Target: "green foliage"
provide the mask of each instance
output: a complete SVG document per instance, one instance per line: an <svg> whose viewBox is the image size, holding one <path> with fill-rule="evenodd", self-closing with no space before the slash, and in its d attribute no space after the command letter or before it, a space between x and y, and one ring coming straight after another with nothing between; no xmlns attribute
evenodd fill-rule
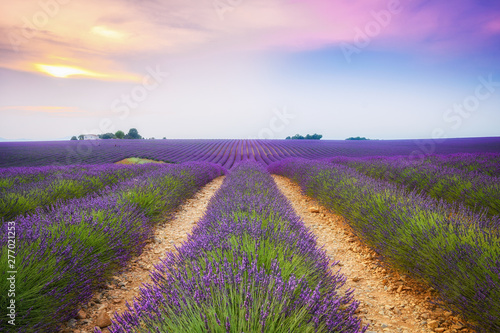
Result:
<svg viewBox="0 0 500 333"><path fill-rule="evenodd" d="M276 282L273 281L265 287L255 281L250 277L243 275L239 282L231 285L223 292L216 292L218 286L211 280L206 287L215 291L209 294L209 299L205 300L201 306L194 302L181 303L182 311L175 311L170 308L160 308L165 314L161 323L155 323L155 327L160 332L183 332L204 333L209 331L219 333L233 332L272 332L277 333L300 332L309 333L325 331L324 323L316 327L310 319L310 315L307 308L294 309L293 316L285 316L286 310L294 307L294 303L299 295L295 295L295 299L290 297L280 302L273 297L276 291ZM266 317L265 331L262 327L262 318L266 309L272 309L272 313ZM186 275L190 276L201 273L194 270L190 267L186 267ZM136 332L151 332L151 328L141 327ZM250 297L252 306L247 311L245 304ZM250 320L245 320L246 316ZM227 330L228 326L232 330Z"/></svg>
<svg viewBox="0 0 500 333"><path fill-rule="evenodd" d="M407 163L403 160L395 160L375 159L371 160L355 159L348 159L339 162L355 169L358 171L371 177L390 181L418 191L423 191L428 195L437 199L443 199L451 203L460 202L479 212L486 210L488 215L493 216L500 214L500 195L495 195L500 193L500 185L498 177L492 177L480 173L463 171L448 167L437 167L431 164L417 165Z"/></svg>
<svg viewBox="0 0 500 333"><path fill-rule="evenodd" d="M115 133L115 137L118 139L123 139L125 135L125 133L123 131L119 130Z"/></svg>
<svg viewBox="0 0 500 333"><path fill-rule="evenodd" d="M99 138L102 139L116 139L116 138L115 134L111 133L107 133L99 135Z"/></svg>
<svg viewBox="0 0 500 333"><path fill-rule="evenodd" d="M162 212L171 208L178 203L172 199L172 201L166 200L158 200L158 198L172 196L173 198L175 193L182 192L183 187L190 183L187 178L183 180L169 175L162 178L161 181L154 184L139 185L131 188L121 194L120 202L137 205L146 216L152 219L158 218Z"/></svg>
<svg viewBox="0 0 500 333"><path fill-rule="evenodd" d="M140 253L145 241L150 235L151 225L161 218L166 218L185 199L190 196L205 183L210 180L215 171L200 169L178 167L182 170L165 168L163 172L152 171L134 179L134 185L113 193L105 192L99 197L95 194L74 202L69 207L62 203L34 214L32 221L43 221L30 227L17 229L16 250L16 332L50 332L65 319L74 318L82 299L88 301L96 287L127 261L131 256ZM7 270L3 268L0 272L0 306L4 310L11 300L7 292L9 285ZM61 191L81 191L78 182L73 183L66 180L59 180L54 186L61 186ZM8 267L8 246L3 244L0 248L0 267ZM0 332L9 327L3 317L0 321ZM86 176L90 182L99 182L99 178ZM30 240L31 231L40 236ZM108 202L112 203L108 205L96 205L96 202ZM32 329L40 324L47 325L42 329Z"/></svg>
<svg viewBox="0 0 500 333"><path fill-rule="evenodd" d="M0 216L7 220L11 219L17 215L31 211L40 206L49 204L58 200L67 200L65 199L80 197L88 194L89 190L93 190L94 188L91 181L87 182L72 180L62 180L56 180L47 186L50 187L50 191L45 190L48 188L36 188L24 193L11 192L4 195L0 196ZM105 186L103 183L101 187Z"/></svg>
<svg viewBox="0 0 500 333"><path fill-rule="evenodd" d="M142 136L140 136L137 129L133 128L131 128L128 133L124 136L124 139L142 139Z"/></svg>
<svg viewBox="0 0 500 333"><path fill-rule="evenodd" d="M73 198L79 198L107 187L141 174L148 169L140 170L129 169L125 167L116 171L97 174L91 176L89 175L76 179L66 179L66 177L71 177L71 173L77 173L86 169L72 169L66 173L61 171L48 176L45 178L43 174L32 175L24 177L8 178L0 179L0 188L5 189L0 195L0 218L7 220L13 219L15 216L28 213L41 206L46 206L58 201L62 201ZM26 189L14 190L7 189L15 183L28 183L46 180L47 183L42 187L33 186Z"/></svg>
<svg viewBox="0 0 500 333"><path fill-rule="evenodd" d="M365 140L371 140L364 137L359 137L359 136L357 137L350 137L345 140L349 140L360 141Z"/></svg>
<svg viewBox="0 0 500 333"><path fill-rule="evenodd" d="M154 273L155 284L139 297L137 304L148 304L146 309L130 308L132 318L139 312L137 325L125 326L123 332L238 332L358 332L343 328L341 323L333 331L321 317L335 314L339 318L346 317L347 307L353 314L356 307L350 307L350 292L340 294L337 302L327 301L324 306L314 305L322 298L330 297L344 283L341 277L335 284L327 260L320 264L326 257L321 250L314 252L315 240L299 223L284 205L286 200L275 186L270 176L259 168L242 166L233 169L212 201L204 219L184 246L190 250L179 249L179 254ZM310 309L326 309L316 317ZM147 201L146 197L140 195L141 199L134 195L134 202ZM316 295L303 304L309 293ZM150 308L155 312L149 318ZM176 297L174 305L172 294Z"/></svg>
<svg viewBox="0 0 500 333"><path fill-rule="evenodd" d="M361 174L357 174L351 169L335 164L326 167L320 163L311 163L292 161L278 173L290 177L299 183L307 194L318 198L325 206L346 217L357 234L393 265L406 273L411 272L414 276L438 290L446 305L455 311L461 312L465 318L491 332L500 327L500 287L500 277L498 273L498 259L500 255L500 238L491 230L483 229L472 222L479 218L470 211L455 206L439 204L427 197L387 183L378 183Z"/></svg>
<svg viewBox="0 0 500 333"><path fill-rule="evenodd" d="M79 139L75 136L73 136L72 135L71 140L77 140Z"/></svg>
<svg viewBox="0 0 500 333"><path fill-rule="evenodd" d="M308 134L305 136L303 136L299 134L297 134L291 137L290 136L286 137L286 140L320 140L322 137L322 135L316 133L312 135Z"/></svg>
<svg viewBox="0 0 500 333"><path fill-rule="evenodd" d="M62 220L47 227L47 231L38 239L32 242L17 242L16 255L16 262L18 266L16 277L16 310L18 314L16 325L20 327L34 323L45 323L50 322L52 318L47 318L47 310L52 311L51 315L64 317L66 314L58 312L57 304L73 304L72 308L76 309L79 304L76 303L79 298L80 290L72 287L75 279L87 279L91 277L96 280L109 276L112 270L118 266L119 260L116 255L116 250L110 247L110 230L116 230L122 233L120 239L121 245L135 254L139 253L140 244L133 238L129 236L132 230L121 226L123 218L127 215L129 219L136 219L135 229L141 228L141 217L111 210L94 212L93 224L84 223L83 219L88 211L82 211L73 216L76 220L81 219L82 223L76 224L70 224ZM5 245L0 251L0 265L7 268L8 252ZM0 291L8 290L6 272L0 272ZM72 271L77 272L84 266L86 276L76 276L67 273ZM0 305L9 303L6 293L1 293L0 298ZM55 290L64 290L63 295L51 293ZM31 260L35 252L39 260ZM108 267L104 272L101 267ZM61 324L55 321L54 325ZM117 237L116 231L113 237Z"/></svg>

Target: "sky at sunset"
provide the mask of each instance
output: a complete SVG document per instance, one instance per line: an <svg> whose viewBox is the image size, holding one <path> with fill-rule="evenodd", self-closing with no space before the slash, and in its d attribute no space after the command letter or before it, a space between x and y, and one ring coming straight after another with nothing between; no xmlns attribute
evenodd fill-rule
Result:
<svg viewBox="0 0 500 333"><path fill-rule="evenodd" d="M351 136L362 136L377 139L401 139L500 136L500 1L494 0L229 0L20 0L0 2L0 137L6 139L55 140L82 134L97 134L135 128L146 138L248 138L277 139L296 134L319 133L326 139L344 139Z"/></svg>

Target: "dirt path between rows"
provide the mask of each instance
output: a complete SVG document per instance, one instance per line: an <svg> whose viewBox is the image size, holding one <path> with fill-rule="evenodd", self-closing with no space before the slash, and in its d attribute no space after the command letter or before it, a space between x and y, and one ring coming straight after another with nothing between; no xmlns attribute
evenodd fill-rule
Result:
<svg viewBox="0 0 500 333"><path fill-rule="evenodd" d="M110 332L105 327L111 325L110 321L115 312L120 313L126 310L126 302L132 303L134 298L139 295L139 289L145 283L151 283L149 273L154 269L154 265L160 262L167 252L175 251L175 246L179 247L187 238L192 229L203 216L205 212L210 199L222 184L224 177L218 177L206 185L195 194L193 198L189 199L177 209L173 218L165 220L156 227L153 240L145 246L141 255L131 261L129 265L122 274L117 275L107 284L106 288L96 293L91 301L82 307L77 318L71 320L65 324L61 332L88 333L94 332L94 327L100 326L103 332Z"/></svg>
<svg viewBox="0 0 500 333"><path fill-rule="evenodd" d="M355 236L343 217L333 214L323 207L315 200L302 194L299 186L287 178L280 176L272 175L282 193L288 198L296 212L318 237L318 245L323 246L332 260L340 261L341 271L348 278L345 287L355 289L354 296L361 303L358 314L362 319L364 324L370 324L367 332L395 332L400 333L435 332L455 333L460 332L471 332L458 322L458 318L451 313L437 307L429 302L435 296L432 289L427 290L409 277L402 275L381 266L374 253Z"/></svg>

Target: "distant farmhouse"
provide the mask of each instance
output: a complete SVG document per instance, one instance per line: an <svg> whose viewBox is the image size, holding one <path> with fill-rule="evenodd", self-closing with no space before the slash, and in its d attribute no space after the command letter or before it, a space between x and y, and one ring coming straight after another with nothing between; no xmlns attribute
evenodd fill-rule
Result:
<svg viewBox="0 0 500 333"><path fill-rule="evenodd" d="M100 139L98 135L94 134L84 134L83 137L84 140L98 140Z"/></svg>

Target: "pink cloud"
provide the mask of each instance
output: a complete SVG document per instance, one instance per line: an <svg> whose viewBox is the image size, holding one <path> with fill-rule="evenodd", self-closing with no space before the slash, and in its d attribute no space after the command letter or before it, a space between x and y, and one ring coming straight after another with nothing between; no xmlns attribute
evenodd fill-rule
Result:
<svg viewBox="0 0 500 333"><path fill-rule="evenodd" d="M496 18L494 18L486 25L486 29L485 30L490 33L496 35L500 34L500 19Z"/></svg>
<svg viewBox="0 0 500 333"><path fill-rule="evenodd" d="M494 8L479 8L476 2L469 0L453 3L442 1L429 2L406 0L376 0L340 1L312 0L292 2L303 15L301 19L304 24L296 34L288 34L286 30L281 34L270 36L278 36L275 41L271 40L267 44L271 43L298 45L304 48L314 48L343 43L354 43L360 31L369 37L372 44L391 49L406 50L412 52L427 52L434 53L470 51L472 45L477 49L491 42L490 38L497 36L500 31L500 22L498 18L500 14L500 7Z"/></svg>

